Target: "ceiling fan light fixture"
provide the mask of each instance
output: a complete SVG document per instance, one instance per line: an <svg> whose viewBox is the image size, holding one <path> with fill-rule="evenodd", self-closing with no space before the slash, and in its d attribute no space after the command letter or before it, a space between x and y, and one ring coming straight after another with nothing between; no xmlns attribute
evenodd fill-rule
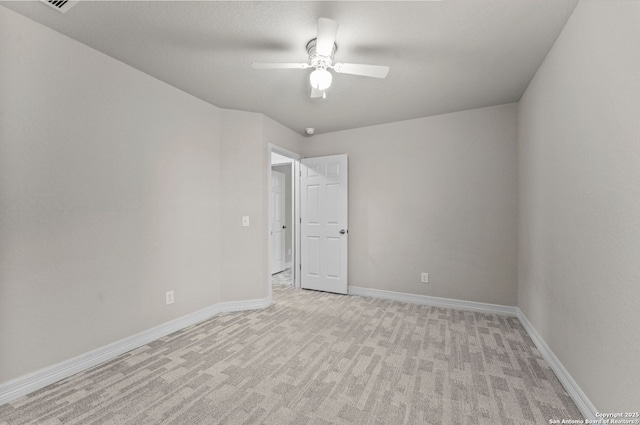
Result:
<svg viewBox="0 0 640 425"><path fill-rule="evenodd" d="M309 78L311 88L310 93L310 99L327 98L326 90L332 85L332 73L328 71L332 68L335 73L378 78L385 78L390 70L388 66L346 63L333 63L337 46L335 42L338 29L338 22L325 18L318 18L317 37L307 43L306 48L309 58L309 63L266 63L254 62L251 66L255 69L304 69L313 68ZM56 1L54 0L41 0L45 1Z"/></svg>
<svg viewBox="0 0 640 425"><path fill-rule="evenodd" d="M325 90L331 86L332 80L332 74L325 69L317 69L313 71L310 75L310 83L313 88L321 91Z"/></svg>

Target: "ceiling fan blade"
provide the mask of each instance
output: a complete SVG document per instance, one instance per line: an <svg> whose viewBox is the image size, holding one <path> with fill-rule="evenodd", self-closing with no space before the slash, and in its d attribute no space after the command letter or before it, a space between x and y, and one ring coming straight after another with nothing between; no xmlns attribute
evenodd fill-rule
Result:
<svg viewBox="0 0 640 425"><path fill-rule="evenodd" d="M326 91L324 90L318 90L312 87L311 88L311 92L310 97L311 99L322 98L326 98Z"/></svg>
<svg viewBox="0 0 640 425"><path fill-rule="evenodd" d="M385 78L389 71L389 66L373 65L356 64L342 63L336 63L332 68L338 73L342 73L363 76L379 78Z"/></svg>
<svg viewBox="0 0 640 425"><path fill-rule="evenodd" d="M254 69L305 69L310 67L310 65L306 63L263 63L255 62L251 64Z"/></svg>
<svg viewBox="0 0 640 425"><path fill-rule="evenodd" d="M316 51L319 56L331 56L338 29L338 24L337 22L327 18L318 18L318 30L316 44Z"/></svg>

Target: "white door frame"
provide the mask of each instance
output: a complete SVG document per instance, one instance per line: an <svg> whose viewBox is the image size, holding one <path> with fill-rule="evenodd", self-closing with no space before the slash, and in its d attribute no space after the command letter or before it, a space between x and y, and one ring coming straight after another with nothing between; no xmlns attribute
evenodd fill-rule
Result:
<svg viewBox="0 0 640 425"><path fill-rule="evenodd" d="M300 161L302 156L271 143L267 143L268 175L267 187L269 192L268 211L272 210L270 190L271 192L271 153L276 153L283 156L292 159L292 194L292 248L292 273L295 287L300 288L300 213L299 179L300 169ZM272 298L271 268L269 266L269 272L267 278L268 290L269 298ZM269 260L271 257L271 242L268 243L269 249ZM267 232L270 242L270 225Z"/></svg>

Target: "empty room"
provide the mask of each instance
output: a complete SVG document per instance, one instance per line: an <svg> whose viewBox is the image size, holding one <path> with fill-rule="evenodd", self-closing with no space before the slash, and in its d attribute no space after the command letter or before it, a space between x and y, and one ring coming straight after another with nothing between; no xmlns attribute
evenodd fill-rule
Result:
<svg viewBox="0 0 640 425"><path fill-rule="evenodd" d="M0 1L0 425L55 424L640 424L640 1L576 0L292 1L63 1Z"/></svg>

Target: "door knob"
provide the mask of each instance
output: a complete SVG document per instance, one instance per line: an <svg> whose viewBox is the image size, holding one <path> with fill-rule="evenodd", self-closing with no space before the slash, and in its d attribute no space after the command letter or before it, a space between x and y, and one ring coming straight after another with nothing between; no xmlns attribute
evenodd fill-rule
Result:
<svg viewBox="0 0 640 425"><path fill-rule="evenodd" d="M284 225L283 224L282 229L286 229L286 225Z"/></svg>
<svg viewBox="0 0 640 425"><path fill-rule="evenodd" d="M344 229L342 229L338 232L341 234L343 234L348 233L348 231Z"/></svg>

